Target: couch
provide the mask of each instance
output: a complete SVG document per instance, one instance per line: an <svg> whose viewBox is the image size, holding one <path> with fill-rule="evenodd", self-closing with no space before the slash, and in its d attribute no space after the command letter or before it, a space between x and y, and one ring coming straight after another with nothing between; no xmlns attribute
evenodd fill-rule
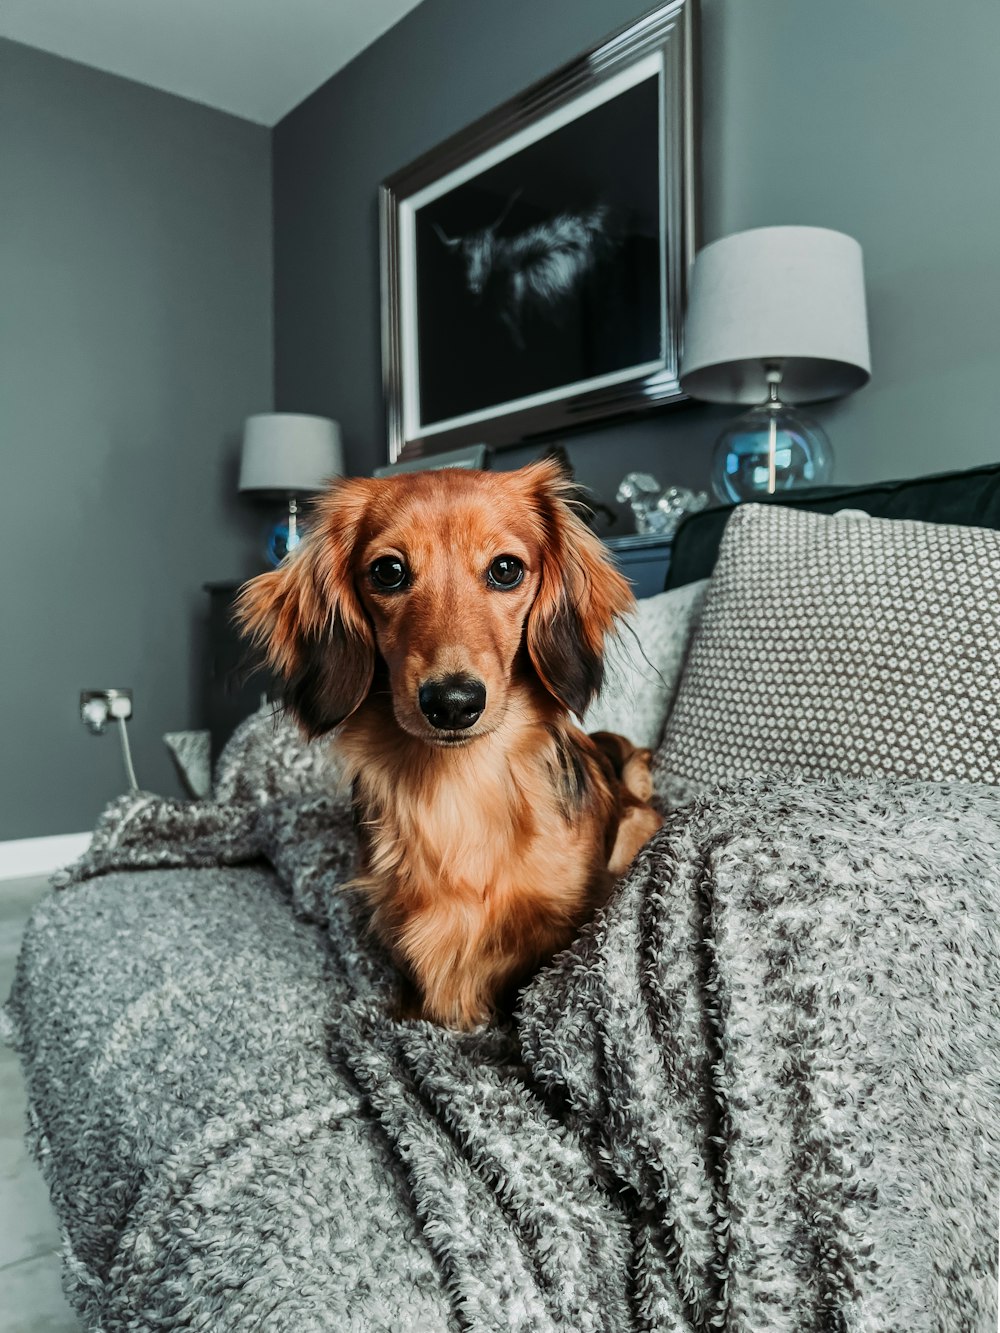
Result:
<svg viewBox="0 0 1000 1333"><path fill-rule="evenodd" d="M780 505L691 518L679 535L673 568L696 576L644 604L632 627L653 666L620 669L588 723L657 732L656 777L666 821L581 938L523 989L514 1016L469 1035L393 1019L394 974L348 889L355 845L350 810L325 749L304 745L287 721L260 716L243 724L220 759L212 800L183 803L132 793L107 808L84 859L59 877L29 923L5 1020L29 1085L29 1135L63 1228L65 1290L88 1330L566 1330L985 1330L995 1327L1000 1176L1000 733L994 628L1000 548L981 507L942 522L833 515L873 506L839 494L825 513Z"/></svg>

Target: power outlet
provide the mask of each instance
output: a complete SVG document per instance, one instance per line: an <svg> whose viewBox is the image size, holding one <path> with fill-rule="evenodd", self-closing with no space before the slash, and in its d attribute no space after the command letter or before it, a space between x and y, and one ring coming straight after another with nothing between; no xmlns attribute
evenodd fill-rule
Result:
<svg viewBox="0 0 1000 1333"><path fill-rule="evenodd" d="M103 689L99 690L80 690L80 718L93 734L98 735L103 732L105 724L110 720L129 719L133 714L132 693L131 689Z"/></svg>

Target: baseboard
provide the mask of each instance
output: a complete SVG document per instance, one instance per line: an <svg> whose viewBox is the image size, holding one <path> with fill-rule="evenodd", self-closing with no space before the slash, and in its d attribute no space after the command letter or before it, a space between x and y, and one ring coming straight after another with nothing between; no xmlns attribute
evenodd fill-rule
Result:
<svg viewBox="0 0 1000 1333"><path fill-rule="evenodd" d="M74 833L69 834L4 841L0 841L0 881L48 875L80 857L89 848L91 833Z"/></svg>

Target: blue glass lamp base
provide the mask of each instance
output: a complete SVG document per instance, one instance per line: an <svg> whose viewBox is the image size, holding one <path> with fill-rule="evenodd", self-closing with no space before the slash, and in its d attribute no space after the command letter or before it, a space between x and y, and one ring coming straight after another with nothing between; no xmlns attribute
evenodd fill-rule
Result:
<svg viewBox="0 0 1000 1333"><path fill-rule="evenodd" d="M297 523L291 531L287 514L268 529L265 544L265 553L269 565L275 567L292 551L300 544L304 535L301 523Z"/></svg>
<svg viewBox="0 0 1000 1333"><path fill-rule="evenodd" d="M833 452L829 440L818 424L780 403L764 403L736 419L719 437L713 459L712 484L716 496L725 503L746 502L793 489L823 485L833 478Z"/></svg>

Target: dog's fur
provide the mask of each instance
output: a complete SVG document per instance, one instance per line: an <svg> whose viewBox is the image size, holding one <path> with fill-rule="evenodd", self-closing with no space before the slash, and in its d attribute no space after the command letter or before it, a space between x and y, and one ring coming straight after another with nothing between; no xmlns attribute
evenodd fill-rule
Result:
<svg viewBox="0 0 1000 1333"><path fill-rule="evenodd" d="M337 745L353 788L362 852L361 885L372 901L374 927L415 987L418 1013L442 1024L467 1029L487 1020L500 1000L571 939L661 821L650 807L649 754L606 732L589 738L571 722L570 713L581 714L601 686L605 637L634 602L628 585L564 498L569 487L556 463L544 462L510 473L443 471L340 481L319 501L311 529L300 548L278 568L249 582L240 593L238 619L286 682L286 703L312 738L338 728ZM482 682L486 708L468 729L442 733L420 711L420 686L456 675ZM375 586L372 563L386 556L402 560L410 573L405 587L388 592ZM491 563L500 555L517 557L525 570L519 587L499 589L486 580Z"/></svg>

